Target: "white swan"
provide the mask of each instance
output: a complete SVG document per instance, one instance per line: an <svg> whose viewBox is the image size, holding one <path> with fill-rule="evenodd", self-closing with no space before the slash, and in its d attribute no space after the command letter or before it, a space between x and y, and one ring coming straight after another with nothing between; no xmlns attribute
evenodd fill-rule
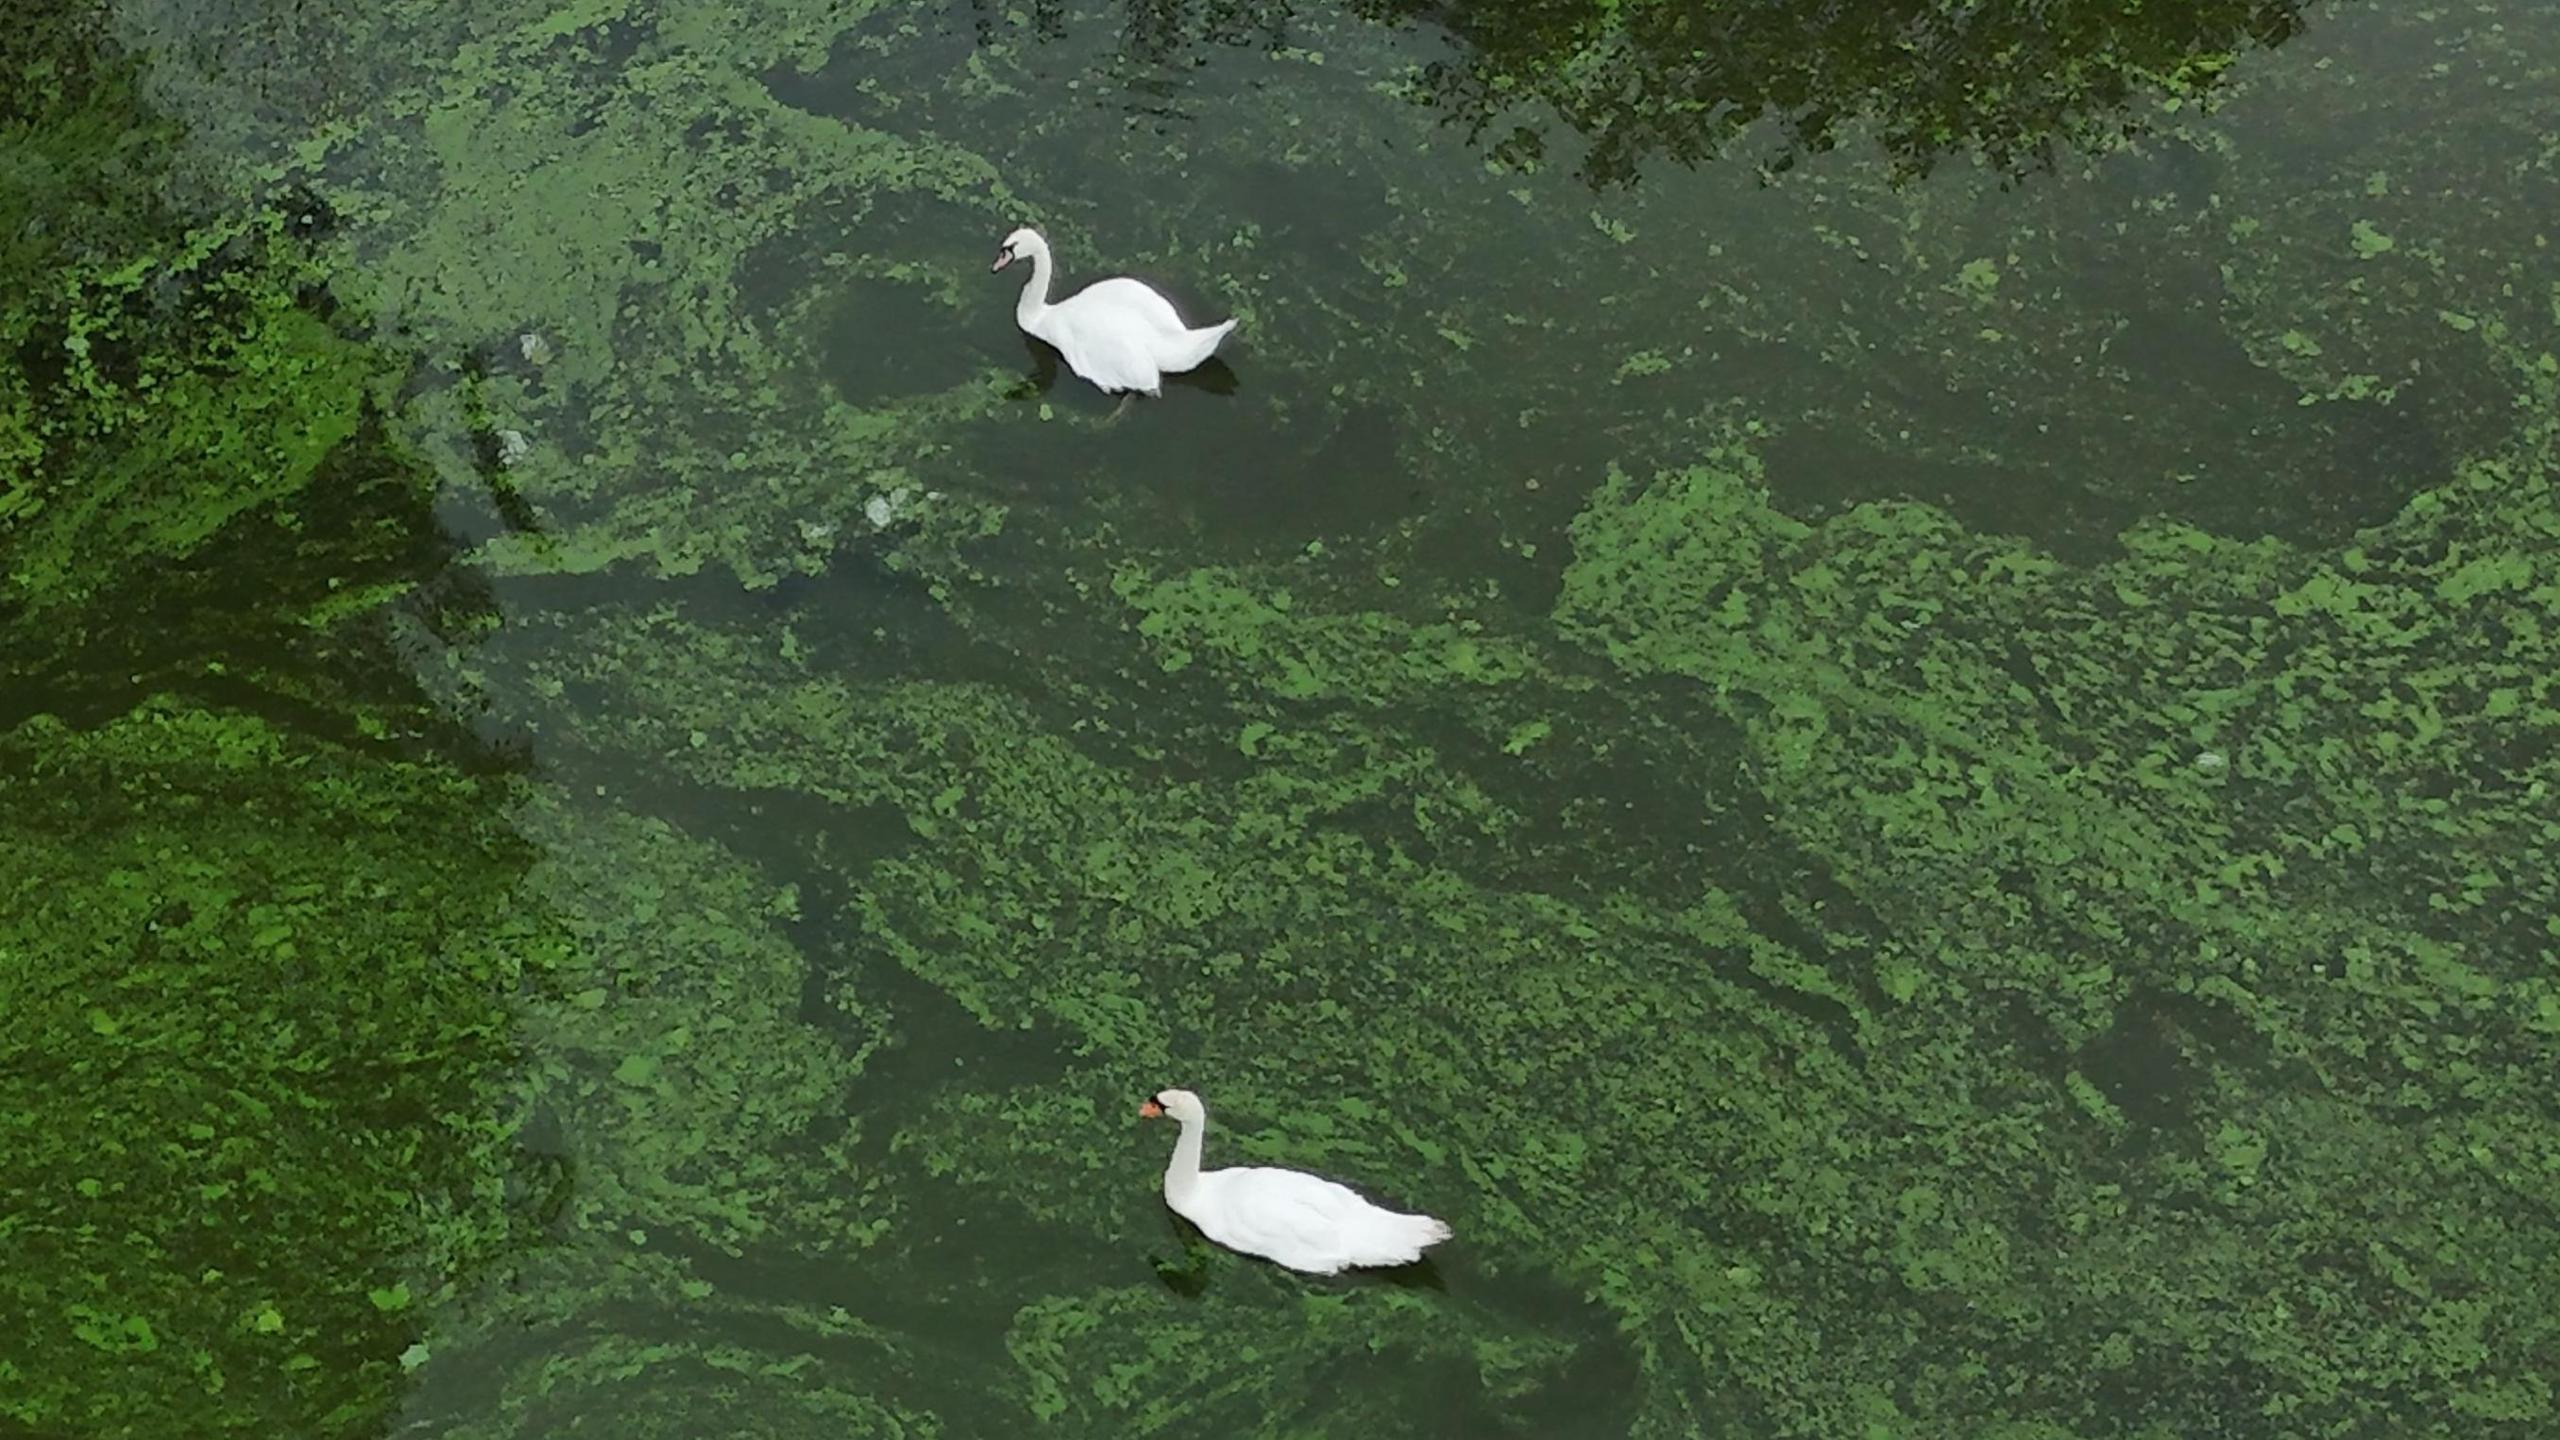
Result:
<svg viewBox="0 0 2560 1440"><path fill-rule="evenodd" d="M1137 391L1160 396L1162 374L1188 371L1205 361L1236 324L1234 319L1199 330L1187 327L1168 298L1141 282L1123 277L1102 280L1053 305L1047 298L1053 270L1049 248L1039 232L1025 227L1007 235L990 270L999 271L1028 256L1033 268L1016 304L1019 328L1058 349L1072 370L1107 393Z"/></svg>
<svg viewBox="0 0 2560 1440"><path fill-rule="evenodd" d="M1175 1089L1161 1092L1141 1105L1142 1117L1172 1116L1180 1123L1180 1135L1162 1184L1167 1205L1218 1244L1308 1273L1333 1274L1350 1267L1402 1265L1419 1259L1426 1247L1451 1238L1450 1227L1434 1217L1391 1211L1375 1205L1344 1185L1303 1172L1267 1167L1229 1168L1202 1173L1200 1159L1206 1120L1204 1103L1193 1092Z"/></svg>

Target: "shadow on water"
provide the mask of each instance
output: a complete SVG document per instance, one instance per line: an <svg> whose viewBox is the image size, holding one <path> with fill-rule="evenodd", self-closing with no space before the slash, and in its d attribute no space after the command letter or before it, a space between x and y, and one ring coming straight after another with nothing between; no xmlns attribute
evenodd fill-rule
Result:
<svg viewBox="0 0 2560 1440"><path fill-rule="evenodd" d="M1771 173L1828 150L1850 129L1872 130L1900 171L1923 174L1946 155L1973 154L2014 175L2046 168L2067 148L2136 132L2168 84L2210 87L2240 53L2281 44L2305 28L2303 0L2209 0L2173 5L1985 5L1943 0L1817 5L1724 0L1354 0L1352 12L1374 22L1423 30L1447 47L1402 93L1439 112L1497 160L1523 165L1547 158L1551 125L1580 137L1579 173L1599 187L1634 183L1652 161L1694 167L1724 155L1766 120L1781 138L1761 162ZM1142 77L1204 67L1213 48L1273 50L1300 43L1324 16L1294 0L1123 0L1104 8L1042 0L1027 15L978 0L949 14L980 48L1024 42L1086 48L1097 30L1113 33L1109 66L1134 88Z"/></svg>
<svg viewBox="0 0 2560 1440"><path fill-rule="evenodd" d="M1167 388L1177 387L1196 390L1212 395L1232 398L1242 387L1240 378L1222 357L1214 356L1192 371L1166 376Z"/></svg>
<svg viewBox="0 0 2560 1440"><path fill-rule="evenodd" d="M1958 0L1891 0L1870 4L1808 5L1728 0L1361 0L1358 9L1376 18L1433 25L1454 39L1459 55L1425 68L1416 94L1502 158L1533 161L1548 150L1542 124L1524 114L1523 99L1534 97L1589 144L1579 171L1598 186L1633 182L1653 160L1692 167L1721 156L1761 120L1774 121L1783 139L1764 165L1774 172L1829 149L1853 126L1874 132L1900 171L1924 173L1943 156L1972 153L2013 174L2043 168L2071 144L2133 132L2167 76L2216 77L2236 52L2279 44L2303 29L2301 0L2209 0L2195 4L2128 6L1979 5Z"/></svg>
<svg viewBox="0 0 2560 1440"><path fill-rule="evenodd" d="M104 534L85 537L80 550L91 584L72 612L47 610L47 623L0 626L0 662L20 679L0 695L0 730L40 710L77 725L103 723L154 691L211 708L241 711L332 744L392 756L432 755L467 774L521 773L527 761L518 737L492 732L477 715L456 714L423 692L413 678L413 651L498 624L499 604L486 579L453 563L465 541L447 528L432 497L433 483L389 438L385 417L368 401L350 434L321 457L306 477L229 517L197 544L119 557ZM220 509L224 491L255 489L216 457L179 481ZM335 597L369 589L398 593L368 616L314 624Z"/></svg>
<svg viewBox="0 0 2560 1440"><path fill-rule="evenodd" d="M1556 130L1575 137L1576 171L1595 187L1632 185L1657 161L1692 169L1753 143L1763 172L1777 175L1856 132L1874 134L1899 172L1920 175L1948 156L1973 155L2014 176L2049 169L2063 152L2139 132L2173 82L2183 100L2212 87L2242 53L2282 45L2306 28L2304 0L2200 0L2179 4L2063 6L1908 0L1819 5L1727 0L1353 0L1351 13L1374 23L1425 33L1436 53L1399 92L1442 116L1492 159L1515 166L1547 163ZM1056 49L1076 73L1102 78L1089 103L1112 105L1136 122L1198 123L1204 75L1218 52L1277 52L1314 43L1333 13L1292 0L1039 0L1026 7L971 0L944 6L919 38L904 11L856 28L813 70L778 69L764 78L776 97L803 110L890 128L900 113L874 78L879 32L898 26L908 54L921 39L935 69L960 66L971 49Z"/></svg>

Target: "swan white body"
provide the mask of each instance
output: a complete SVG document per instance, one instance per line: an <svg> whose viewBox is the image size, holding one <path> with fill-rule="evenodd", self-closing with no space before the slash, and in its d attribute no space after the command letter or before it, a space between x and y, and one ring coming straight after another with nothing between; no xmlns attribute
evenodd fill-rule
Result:
<svg viewBox="0 0 2560 1440"><path fill-rule="evenodd" d="M1016 305L1019 328L1056 348L1074 372L1107 393L1134 391L1160 396L1162 375L1190 371L1206 360L1237 323L1232 319L1211 327L1188 328L1168 298L1138 280L1122 277L1099 281L1054 305L1048 299L1053 267L1049 248L1039 233L1026 227L1007 236L991 269L1000 271L1021 258L1030 258L1032 269Z"/></svg>
<svg viewBox="0 0 2560 1440"><path fill-rule="evenodd" d="M1295 1170L1252 1166L1202 1172L1200 1158L1206 1122L1204 1105L1193 1092L1168 1089L1141 1106L1142 1116L1170 1115L1180 1123L1180 1136L1163 1181L1166 1204L1218 1244L1308 1273L1331 1274L1355 1267L1402 1265L1418 1260L1428 1246L1450 1239L1451 1229L1435 1217L1386 1210L1339 1183Z"/></svg>

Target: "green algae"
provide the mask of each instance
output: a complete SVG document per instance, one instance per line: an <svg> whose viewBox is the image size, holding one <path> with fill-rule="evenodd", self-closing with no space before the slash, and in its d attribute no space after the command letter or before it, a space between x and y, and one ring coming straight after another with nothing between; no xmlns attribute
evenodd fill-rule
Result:
<svg viewBox="0 0 2560 1440"><path fill-rule="evenodd" d="M2237 1227L2275 1227L2287 1255L2390 1245L2437 1257L2551 1253L2488 1218L2549 1156L2530 1056L2545 1048L2541 878L2512 876L2500 858L2548 844L2547 775L2483 769L2476 756L2506 749L2499 679L2526 659L2445 596L2441 574L2468 561L2363 566L2372 626L2302 606L2297 597L2330 584L2307 563L2173 529L2139 537L2129 560L2082 577L2054 574L1916 515L1852 514L1818 532L1765 516L1730 468L1614 487L1577 528L1586 553L1644 555L1641 567L1587 559L1568 577L1562 616L1628 666L1668 668L1711 683L1750 740L1772 803L1876 917L1879 961L1903 951L1904 1006L2024 1008L2050 1030L2045 1053L2102 1056L2118 1028L2156 1025L2229 1121L2181 1114L2203 1162L2162 1159L2151 1177L2161 1196L2211 1197ZM2455 1405L2531 1382L2475 1353L2455 1367L2433 1363L2423 1328L2387 1326L2354 1342L2362 1369L2337 1364L2339 1342L2284 1351L2261 1323L2223 1336L2292 1384L2283 1408L2325 1427L2373 1424L2402 1387L2431 1388ZM2547 435L2530 433L2514 462L2481 461L2404 516L2440 547L2480 523L2507 568L2530 569L2552 522L2548 487L2510 479L2545 462ZM2385 1199L2334 1205L2365 1166L2426 1175L2424 1194L2470 1194L2482 1227L2447 1242L2424 1215ZM2151 1264L2201 1293L2233 1288L2226 1236L2168 1224L2143 1236ZM2278 1266L2244 1288L2271 1287L2275 1316L2335 1311L2344 1277ZM1705 524L1748 539L1703 565L1656 568L1645 530L1698 534ZM1895 615L1894 592L1924 572L1962 626ZM2408 1120L2451 1106L2479 1148L2457 1160ZM2230 776L2192 764L2213 744L2234 745ZM2529 1310L2509 1310L2510 1334L2533 1334ZM2259 791L2258 804L2235 807L2232 786ZM2295 1137L2277 1163L2268 1135ZM1892 877L1863 894L1857 874Z"/></svg>
<svg viewBox="0 0 2560 1440"><path fill-rule="evenodd" d="M559 1265L535 1312L570 1303L573 1275L605 1304L630 1302L633 1235L716 1253L789 1238L819 1255L881 1229L857 1190L808 1195L774 1145L805 1130L857 1063L788 1023L801 983L797 953L756 928L790 912L788 892L666 850L646 823L555 821L556 800L528 803L384 662L386 638L440 646L490 623L485 591L454 575L426 504L433 480L375 422L401 367L331 323L311 228L326 203L257 186L251 208L196 219L146 201L189 134L138 107L133 65L66 20L63 53L25 63L75 73L26 124L47 149L11 172L46 213L9 256L33 301L9 312L16 439L5 515L13 669L45 687L14 695L6 774L13 820L11 934L0 944L10 1032L11 1310L30 1320L6 1364L8 1414L34 1429L117 1435L314 1433L372 1426L406 1402L412 1373L528 1321L482 1299L529 1250L592 1233L585 1272ZM80 188L77 169L118 144L133 147L132 189ZM671 1258L640 1291L695 1306L714 1288ZM816 1423L890 1412L831 1392L816 1395ZM664 902L682 917L633 940L627 928ZM842 1343L849 1326L788 1316ZM710 1348L713 1370L742 1368L731 1350ZM154 682L179 689L124 709ZM839 1156L850 1131L812 1149Z"/></svg>
<svg viewBox="0 0 2560 1440"><path fill-rule="evenodd" d="M87 732L39 717L8 737L8 928L0 943L7 1074L9 1311L26 1319L8 1362L7 1413L33 1430L125 1435L267 1433L376 1413L395 1402L411 1318L367 1295L476 1267L523 1223L491 1189L505 1172L508 1129L492 1102L507 1046L504 998L523 976L523 959L500 940L509 889L526 860L520 841L486 817L474 784L435 765L386 764L249 719L156 702Z"/></svg>
<svg viewBox="0 0 2560 1440"><path fill-rule="evenodd" d="M2491 1222L2448 1249L2429 1208L2340 1203L2358 1172L2414 1173L2485 1219L2547 1162L2528 1056L2543 1043L2534 973L2453 952L2426 934L2443 899L2281 883L2344 814L2390 834L2369 808L2456 761L2436 751L2395 782L2352 783L2354 750L2327 768L2335 787L2270 807L2296 819L2247 850L2226 787L2283 784L2280 696L2373 665L2293 633L2307 562L2177 529L2139 537L2123 565L2077 573L1913 507L1867 507L1815 528L1772 512L1744 439L1709 468L1601 488L1577 529L1557 638L1605 648L1619 669L1694 675L1741 739L1773 836L1830 874L1834 894L1771 933L1730 896L1753 878L1729 858L1690 858L1684 907L1602 887L1609 811L1521 815L1483 758L1415 737L1434 690L1470 693L1473 674L1409 664L1422 628L1221 572L1120 586L1133 636L1175 672L1275 717L1321 702L1322 719L1262 720L1242 777L1138 782L985 687L793 682L775 644L653 627L580 662L598 676L723 654L724 673L650 688L678 699L609 747L663 755L694 780L759 793L783 775L846 806L894 808L911 836L870 864L848 917L992 1030L1057 1025L1102 1061L995 1104L963 1091L909 1132L942 1176L999 1190L1009 1211L1069 1230L1124 1231L1125 1118L1094 1102L1212 1062L1245 1156L1319 1165L1458 1212L1483 1245L1544 1254L1634 1323L1649 1433L1897 1422L1908 1410L2100 1423L2092 1394L2057 1376L2013 1403L1980 1392L1987 1358L2090 1328L2086 1345L2184 1387L2218 1364L2325 1431L2369 1424L2415 1393L2531 1414L2534 1305L2518 1290L2494 1307L2507 1347L2444 1362L2424 1325L2377 1323L2346 1368L2285 1317L2340 1314L2368 1281L2303 1257L2367 1253L2434 1257L2405 1277L2418 1294L2550 1245ZM2506 796L2466 796L2479 862L2549 838L2525 779ZM2482 467L2453 486L2488 532L2540 534L2549 500ZM2442 1150L2402 1127L2438 1064L2458 1075L2477 1156ZM2163 1044L2192 1076L2174 1098L2141 1093L2114 1055L2127 1043ZM1563 711L1571 659L1512 643L1512 679ZM2255 638L2235 694L2198 694L2193 650ZM1566 896L1468 878L1539 874L1541 842L1582 856ZM2398 866L2415 870L2442 834L2425 798L2407 800ZM2256 738L2220 780L2189 762L2220 724ZM2419 571L2376 607L2444 605L2441 574ZM1679 1399L1698 1387L1750 1396L1739 1421ZM2343 996L2321 968L2342 952L2368 965ZM1921 1376L1906 1395L1837 1376L1845 1374ZM2391 727L2346 742L2387 764ZM1310 686L1337 670L1398 692ZM2432 1021L2467 1006L2431 1061ZM2275 1295L2236 1313L2215 1296ZM1386 1116L1345 1096L1396 1097Z"/></svg>
<svg viewBox="0 0 2560 1440"><path fill-rule="evenodd" d="M907 1440L945 1433L932 1424L823 1382L816 1355L782 1355L770 1346L689 1342L672 1337L655 1341L608 1333L572 1343L528 1370L530 1377L497 1400L489 1417L458 1423L445 1432L466 1438L558 1433L562 1427L610 1422L619 1433L637 1436L695 1435L705 1410L724 1415L727 1433L763 1440L794 1440L798 1437L853 1437L857 1440Z"/></svg>
<svg viewBox="0 0 2560 1440"><path fill-rule="evenodd" d="M982 159L944 145L820 120L776 101L756 80L862 18L832 4L740 16L733 7L517 6L473 15L453 56L414 44L417 31L452 24L439 5L386 7L348 40L384 61L369 79L389 98L372 124L330 133L271 169L360 220L338 254L345 293L430 358L437 391L410 409L414 440L454 485L502 492L514 513L488 558L503 573L583 573L639 558L679 576L713 564L755 584L822 568L829 547L806 536L865 533L864 502L906 484L953 424L985 413L1000 392L979 364L892 404L847 403L813 388L806 363L809 287L902 272L895 254L845 255L846 231L952 229L961 207L1003 202L1006 193ZM637 466L663 477L646 495L615 485ZM523 459L501 458L507 433L522 437Z"/></svg>
<svg viewBox="0 0 2560 1440"><path fill-rule="evenodd" d="M866 1228L853 1197L804 1194L806 1171L776 1153L776 1138L797 1135L841 1100L841 1088L860 1063L793 1021L806 966L781 929L797 912L788 888L765 892L755 875L721 853L687 846L662 823L610 814L586 817L535 812L516 816L519 833L545 850L519 895L560 927L560 944L584 966L556 974L557 999L528 1016L516 1034L540 1059L529 1073L529 1104L561 1129L565 1160L583 1176L566 1223L608 1232L669 1227L727 1253L769 1238L777 1212L836 1203L842 1211L814 1213L800 1221L800 1242L818 1247L853 1242Z"/></svg>
<svg viewBox="0 0 2560 1440"><path fill-rule="evenodd" d="M889 1235L898 1206L865 1156L860 1126L839 1121L864 1056L797 1022L808 963L787 935L799 902L720 849L683 838L662 822L542 795L511 811L511 822L537 853L516 896L550 958L539 991L517 1009L512 1036L521 1049L501 1111L528 1152L544 1234L452 1292L417 1367L474 1377L470 1404L437 1408L455 1433L496 1436L549 1433L572 1415L609 1414L638 1433L697 1424L696 1404L750 1406L762 1434L936 1434L932 1422L878 1396L889 1338L845 1309L871 1306L848 1281L836 1302L778 1301L739 1290L732 1262L749 1252L832 1268ZM838 1377L850 1364L873 1382L849 1387ZM754 1344L717 1338L726 1331L760 1335ZM843 993L837 1003L877 1030Z"/></svg>
<svg viewBox="0 0 2560 1440"><path fill-rule="evenodd" d="M12 37L8 73L32 78L1 122L13 160L0 174L0 205L27 217L0 250L0 281L14 297L0 339L24 360L0 372L0 530L10 558L0 598L41 613L127 580L137 558L185 558L241 514L306 485L323 456L357 429L371 364L302 305L297 292L318 278L294 219L272 207L195 225L166 200L177 127L142 104L133 65L102 53L79 21L86 7L51 3Z"/></svg>
<svg viewBox="0 0 2560 1440"><path fill-rule="evenodd" d="M144 224L105 260L12 251L73 285L11 314L12 340L113 332L139 365L10 370L11 490L12 654L52 667L0 770L18 815L9 1012L45 1064L148 1041L310 1130L244 1124L233 1157L287 1198L174 1208L210 1138L170 1129L207 1079L127 1069L94 1100L130 1152L92 1178L23 1149L32 1244L122 1248L12 1276L40 1343L1 1362L18 1422L131 1434L361 1429L390 1416L477 1436L758 1425L771 1434L1425 1430L1672 1435L2534 1434L2547 1423L2553 1114L2540 1080L2560 1018L2551 972L2552 290L2537 237L2548 48L2496 17L2363 15L2240 65L2241 9L2099 17L2087 93L1968 96L1962 135L1892 56L1798 48L1849 123L1794 110L1805 158L1765 191L1732 176L1611 196L1454 149L1409 98L1405 42L1325 16L1252 53L1287 83L1187 93L1149 68L1191 44L1176 15L1001 17L975 45L899 9L598 4L473 12L414 2L311 22L354 79L300 74L254 114L184 64L147 72L189 119L176 169L327 197ZM1026 391L1002 304L949 274L1023 212L1095 255L1209 279L1249 322L1240 396L1176 395L1110 428ZM1317 1167L1459 1226L1433 1281L1312 1287L1203 1247L1164 1220L1133 1099L1168 1082L1209 1091L1223 1157ZM1310 504L1256 510L1180 444L1202 413L1270 445L1383 427L1379 448L1260 475ZM1632 5L1608 27L1475 35L1481 70L1589 84L1664 17ZM2433 117L2301 159L2267 128L2329 111L2328 58ZM189 685L138 710L112 680L144 596L189 613L143 668ZM1682 155L1679 103L1617 120L1560 100L1608 156ZM127 968L167 893L223 894L180 927L187 968ZM7 1108L20 1135L87 1134L72 1095L48 1086ZM216 1041L231 1007L353 1048ZM1185 182L1153 205L1054 179L1124 169ZM2023 193L2000 172L2056 137L2090 150ZM210 298L183 324L129 318L161 286ZM262 1257L198 1279L201 1228ZM869 325L914 342L890 361L830 349ZM2350 472L2377 488L2322 514L2303 499ZM1106 98L1057 107L1056 55ZM507 776L465 726L539 759ZM865 511L902 489L924 505L883 530ZM2177 97L2121 144L2126 104Z"/></svg>
<svg viewBox="0 0 2560 1440"><path fill-rule="evenodd" d="M567 1339L580 1304L628 1305L649 1294L720 1310L686 1255L790 1244L818 1258L882 1233L887 1205L841 1183L853 1131L792 1153L859 1064L793 1022L804 965L772 929L793 904L732 863L688 852L660 824L490 804L484 783L301 741L257 721L158 704L87 735L40 717L13 739L13 921L6 940L11 1071L60 1077L10 1099L15 1307L41 1319L11 1367L11 1413L22 1423L118 1434L256 1432L353 1423L402 1403L407 1370L499 1341L534 1401L601 1360ZM99 1349L125 1359L124 1381L100 1391L77 1356ZM563 1328L558 1357L521 1359L526 1325ZM884 1413L819 1386L812 1417ZM713 1346L686 1362L739 1370L734 1352ZM529 1295L516 1282L528 1264L543 1280Z"/></svg>
<svg viewBox="0 0 2560 1440"><path fill-rule="evenodd" d="M1454 1325L1419 1293L1384 1292L1240 1298L1224 1294L1196 1305L1150 1286L1026 1307L1007 1343L1024 1372L1024 1407L1038 1420L1089 1431L1142 1435L1195 1434L1207 1429L1271 1433L1430 1434L1454 1422L1488 1435L1533 1433L1519 1407L1534 1396L1536 1372L1556 1357L1485 1326ZM1362 1383L1363 1372L1399 1374L1413 1383L1395 1386Z"/></svg>
<svg viewBox="0 0 2560 1440"><path fill-rule="evenodd" d="M11 33L10 189L20 224L1 258L16 301L1 320L15 362L0 373L8 461L0 506L10 667L8 933L0 948L8 1031L9 1301L15 1335L0 1399L14 1423L44 1433L135 1435L302 1432L382 1414L398 1402L411 1301L523 1236L505 1200L509 1128L493 1104L506 1055L504 999L525 971L500 935L524 847L487 815L484 782L392 734L430 723L401 691L338 673L325 618L347 598L416 574L404 524L423 500L411 473L341 468L316 514L357 528L313 541L297 513L334 458L353 456L382 363L331 326L311 297L310 215L276 193L207 217L188 213L169 155L183 132L140 101L139 67L111 50L85 7L53 6ZM282 555L272 588L243 605L220 564ZM325 698L333 713L306 727L262 717ZM286 668L300 672L256 708L235 704Z"/></svg>

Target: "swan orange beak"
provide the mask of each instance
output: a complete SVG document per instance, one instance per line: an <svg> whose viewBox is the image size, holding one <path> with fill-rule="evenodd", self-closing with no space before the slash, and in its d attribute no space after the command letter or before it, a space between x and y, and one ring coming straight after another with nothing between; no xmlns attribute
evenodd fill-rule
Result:
<svg viewBox="0 0 2560 1440"><path fill-rule="evenodd" d="M991 273L1005 269L1019 257L1009 249L1001 250L991 266Z"/></svg>
<svg viewBox="0 0 2560 1440"><path fill-rule="evenodd" d="M1142 1103L1139 1112L1142 1118L1152 1119L1161 1117L1165 1113L1162 1107L1151 1098Z"/></svg>

